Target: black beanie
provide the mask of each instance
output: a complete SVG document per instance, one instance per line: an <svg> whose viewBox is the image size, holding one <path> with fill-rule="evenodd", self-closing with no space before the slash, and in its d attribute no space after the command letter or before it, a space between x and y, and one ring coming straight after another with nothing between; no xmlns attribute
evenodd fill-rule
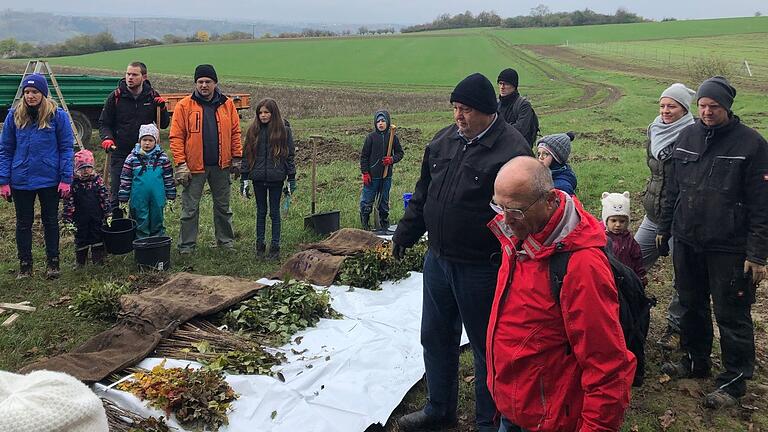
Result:
<svg viewBox="0 0 768 432"><path fill-rule="evenodd" d="M213 66L209 64L204 64L196 66L194 77L195 83L199 78L204 77L211 78L214 82L218 82L217 74Z"/></svg>
<svg viewBox="0 0 768 432"><path fill-rule="evenodd" d="M707 97L713 99L729 112L730 112L736 93L736 89L730 85L726 78L719 76L715 76L704 81L699 87L696 96L697 101L703 97Z"/></svg>
<svg viewBox="0 0 768 432"><path fill-rule="evenodd" d="M461 81L455 88L451 94L450 99L450 103L458 102L490 115L497 111L497 103L496 96L493 84L483 75L479 73L474 73Z"/></svg>
<svg viewBox="0 0 768 432"><path fill-rule="evenodd" d="M498 74L497 83L503 81L513 85L516 89L518 87L519 77L517 71L511 68L508 68L503 70Z"/></svg>

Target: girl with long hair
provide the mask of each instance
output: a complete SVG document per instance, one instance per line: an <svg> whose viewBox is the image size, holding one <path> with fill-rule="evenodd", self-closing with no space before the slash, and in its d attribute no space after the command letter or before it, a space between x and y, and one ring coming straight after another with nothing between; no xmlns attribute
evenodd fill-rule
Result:
<svg viewBox="0 0 768 432"><path fill-rule="evenodd" d="M266 251L265 237L266 225L266 217L268 210L271 221L272 235L268 256L269 259L278 259L280 254L280 243L281 225L280 204L284 181L288 180L287 192L292 194L296 188L296 172L294 160L295 150L290 124L282 118L276 101L265 97L256 106L257 115L249 127L246 134L244 154L245 159L244 164L248 172L248 179L252 181L257 210L256 243L257 257L264 258Z"/></svg>
<svg viewBox="0 0 768 432"><path fill-rule="evenodd" d="M40 202L47 263L46 277L50 279L59 277L59 241L58 208L59 199L69 196L73 175L73 150L74 136L68 115L50 98L46 78L38 73L24 76L22 83L23 96L10 110L5 120L0 141L0 197L14 202L16 215L16 240L20 269L17 279L32 276L33 265L32 246L32 226L34 218L34 204L36 196Z"/></svg>

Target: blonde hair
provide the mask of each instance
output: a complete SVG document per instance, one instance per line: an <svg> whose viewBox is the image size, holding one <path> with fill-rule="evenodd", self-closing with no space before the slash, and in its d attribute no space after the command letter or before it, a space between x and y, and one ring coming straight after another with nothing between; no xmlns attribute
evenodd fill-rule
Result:
<svg viewBox="0 0 768 432"><path fill-rule="evenodd" d="M50 122L54 115L58 106L55 100L48 97L44 97L39 106L37 121L39 129L44 129L50 127ZM14 122L17 128L22 129L34 122L30 113L30 109L24 101L22 97L15 105L14 118Z"/></svg>

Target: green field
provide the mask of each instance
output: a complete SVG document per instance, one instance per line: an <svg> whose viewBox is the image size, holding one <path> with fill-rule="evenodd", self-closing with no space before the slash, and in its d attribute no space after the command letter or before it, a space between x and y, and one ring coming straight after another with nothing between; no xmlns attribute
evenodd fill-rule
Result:
<svg viewBox="0 0 768 432"><path fill-rule="evenodd" d="M739 75L734 110L746 124L768 135L768 116L764 88L768 88L768 18L748 18L545 29L473 29L398 36L304 40L285 40L164 46L54 59L53 64L122 72L129 61L140 60L148 64L154 84L159 89L190 80L195 64L209 62L215 65L222 83L239 82L257 98L276 94L285 89L308 91L309 87L331 90L277 101L285 111L302 104L326 108L340 102L331 93L374 94L377 106L353 105L340 116L292 115L291 120L295 136L305 144L312 134L323 135L336 150L323 157L318 169L318 211L340 209L342 226L358 226L359 169L356 157L371 123L371 114L379 107L392 108L405 151L405 159L397 165L391 196L392 219L396 221L403 215L402 194L414 190L424 147L436 131L452 122L448 101L451 88L465 75L479 70L494 80L500 69L514 66L521 74L521 92L530 96L540 117L542 134L576 131L571 160L579 182L577 194L587 209L599 215L601 192L631 191L634 227L643 215L639 197L649 173L645 160L645 129L657 114L659 94L671 83L670 75L689 83L683 63L668 69L637 53L666 49L685 52L691 56L714 54L735 60L747 57L756 75L745 89L740 87L746 78ZM139 286L151 285L153 275L136 271L130 256L112 257L106 268L74 271L65 267L60 282L45 281L39 274L24 283L15 281L14 207L0 201L0 279L0 302L31 301L38 312L23 316L10 330L0 329L0 369L14 370L40 357L68 351L112 323L87 321L56 302L94 284L135 277ZM701 407L697 392L712 391L712 380L693 380L681 389L677 383L659 383L662 354L654 344L664 327L665 308L670 296L671 266L667 258L650 271L649 291L659 298L659 306L653 309L646 385L635 391L622 431L662 431L660 417L672 409L676 419L665 431L768 431L768 404L764 396L768 375L764 371L768 316L758 307L754 308L759 365L743 408L714 413ZM172 251L173 272L184 269L204 274L223 274L256 279L272 273L278 264L256 260L253 252L255 217L254 202L232 195L237 250L229 252L207 247L213 240L210 197L206 194L201 205L201 236L197 255L183 257ZM310 213L309 163L298 164L298 188L289 217L283 221L284 256L317 237L303 230L303 217ZM467 431L472 417L471 355L463 353L460 403L462 426L454 432ZM394 106L397 101L428 94L444 103L416 110ZM572 56L541 56L533 45L557 45L568 41ZM420 407L423 402L423 385L416 386L395 414ZM177 236L179 212L178 208L165 214L169 234ZM62 240L62 260L73 260L72 237L66 234ZM42 235L35 235L35 263L43 263ZM643 74L634 74L632 67L643 66ZM760 290L758 302L765 304L765 292ZM614 47L602 50L586 43ZM167 144L167 131L163 131L161 141ZM382 430L396 432L390 423ZM298 154L308 150L299 145Z"/></svg>

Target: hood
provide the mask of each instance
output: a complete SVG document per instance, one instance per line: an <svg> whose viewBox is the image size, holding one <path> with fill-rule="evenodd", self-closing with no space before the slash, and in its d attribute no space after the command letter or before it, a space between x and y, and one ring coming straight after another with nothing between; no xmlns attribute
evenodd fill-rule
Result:
<svg viewBox="0 0 768 432"><path fill-rule="evenodd" d="M539 260L548 258L556 251L573 251L590 247L596 247L603 248L607 242L604 228L596 218L585 210L578 199L556 189L560 199L560 204L548 222L540 232L531 235L522 242L514 236L510 228L504 223L503 215L498 215L487 225L499 240L508 255L524 254L532 259Z"/></svg>
<svg viewBox="0 0 768 432"><path fill-rule="evenodd" d="M373 125L374 131L379 132L377 128L376 127L376 119L382 114L385 118L386 123L387 127L384 132L385 133L391 126L391 120L389 112L385 110L378 110L374 115Z"/></svg>

